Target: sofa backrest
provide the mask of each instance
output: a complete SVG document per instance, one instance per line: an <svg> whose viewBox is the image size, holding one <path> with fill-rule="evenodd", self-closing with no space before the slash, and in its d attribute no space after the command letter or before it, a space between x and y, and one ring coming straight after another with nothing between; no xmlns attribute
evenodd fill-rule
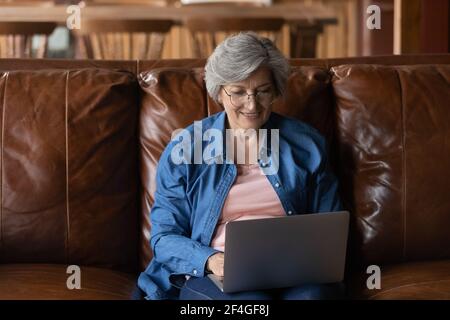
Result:
<svg viewBox="0 0 450 320"><path fill-rule="evenodd" d="M125 270L136 269L138 251L141 259L139 267L144 268L152 256L149 246L150 227L149 214L153 201L155 170L161 153L174 129L180 128L220 110L208 97L202 80L204 60L103 61L0 59L1 152L0 197L0 263L17 262L54 262L105 266ZM345 205L352 213L351 232L352 260L364 264L428 259L449 258L450 201L446 201L446 192L450 186L448 108L450 55L428 56L424 55L330 59L292 59L293 72L289 82L286 101L275 106L276 111L306 121L319 129L327 138L333 166L339 178L341 195ZM140 165L135 165L138 148Z"/></svg>
<svg viewBox="0 0 450 320"><path fill-rule="evenodd" d="M0 171L0 263L60 263L98 266L133 272L137 270L138 216L138 164L137 159L138 87L135 76L132 72L93 68L69 69L67 65L60 68L50 68L38 60L34 62L35 70L17 70L14 61L8 65L4 60L0 66ZM33 64L32 60L25 60L22 65Z"/></svg>
<svg viewBox="0 0 450 320"><path fill-rule="evenodd" d="M292 59L293 72L289 80L286 100L276 105L274 110L309 123L321 131L327 138L332 165L340 181L340 192L345 206L352 214L350 241L350 260L359 266L374 263L378 264L427 259L450 258L450 247L442 244L450 242L450 201L446 201L446 190L450 190L450 136L448 103L449 99L450 55L433 56L402 56L321 60L315 59ZM150 234L149 214L155 189L155 173L160 154L169 140L173 131L221 110L207 95L203 80L203 60L173 61L141 61L138 66L138 76L142 91L140 124L141 154L143 235L141 268L152 258L147 239Z"/></svg>
<svg viewBox="0 0 450 320"><path fill-rule="evenodd" d="M338 163L342 196L353 217L352 240L355 262L366 264L382 264L420 260L450 258L450 201L449 197L450 181L450 63L442 64L399 66L367 65L343 65L332 67L332 83L336 100L337 136L339 152Z"/></svg>

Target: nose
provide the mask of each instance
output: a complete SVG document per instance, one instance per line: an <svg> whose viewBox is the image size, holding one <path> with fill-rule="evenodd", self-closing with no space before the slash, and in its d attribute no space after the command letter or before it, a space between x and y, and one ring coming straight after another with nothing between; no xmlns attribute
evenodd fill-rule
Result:
<svg viewBox="0 0 450 320"><path fill-rule="evenodd" d="M254 111L256 109L257 101L255 95L249 95L248 97L247 104L246 106L249 111Z"/></svg>

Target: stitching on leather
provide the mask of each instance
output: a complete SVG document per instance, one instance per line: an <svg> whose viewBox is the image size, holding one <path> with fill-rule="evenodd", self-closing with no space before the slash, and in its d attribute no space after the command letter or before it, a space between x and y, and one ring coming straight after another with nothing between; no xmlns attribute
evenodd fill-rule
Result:
<svg viewBox="0 0 450 320"><path fill-rule="evenodd" d="M65 141L66 169L66 208L66 263L69 263L69 248L70 226L70 219L69 196L69 171L68 154L69 156L68 149L68 88L70 70L66 74L65 97Z"/></svg>
<svg viewBox="0 0 450 320"><path fill-rule="evenodd" d="M4 169L3 162L4 138L5 117L6 101L6 93L7 83L9 76L9 72L6 72L6 76L5 80L3 101L2 116L1 139L0 163L1 167L0 178L0 249L3 248L3 222L2 224L3 218L3 173Z"/></svg>
<svg viewBox="0 0 450 320"><path fill-rule="evenodd" d="M405 128L405 114L404 97L404 93L402 83L399 72L398 68L394 68L397 77L400 89L400 94L401 116L401 127L402 133L401 131L402 154L402 184L403 182L402 189L402 204L401 209L402 207L403 233L403 260L406 260L406 190L406 157L405 155L406 151Z"/></svg>

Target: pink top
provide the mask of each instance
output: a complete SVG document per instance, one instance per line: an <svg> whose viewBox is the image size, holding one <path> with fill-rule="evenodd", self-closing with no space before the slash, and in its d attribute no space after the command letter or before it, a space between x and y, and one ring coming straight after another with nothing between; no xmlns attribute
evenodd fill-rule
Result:
<svg viewBox="0 0 450 320"><path fill-rule="evenodd" d="M225 234L226 224L231 221L279 217L280 216L285 216L285 212L277 195L267 178L257 164L253 165L237 165L238 173L237 177L225 201L221 216L218 221L211 245L216 250L224 251L225 247Z"/></svg>

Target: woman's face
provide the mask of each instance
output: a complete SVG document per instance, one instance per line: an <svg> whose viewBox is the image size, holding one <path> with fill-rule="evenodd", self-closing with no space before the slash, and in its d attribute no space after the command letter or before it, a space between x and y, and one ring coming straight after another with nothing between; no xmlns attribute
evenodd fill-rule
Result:
<svg viewBox="0 0 450 320"><path fill-rule="evenodd" d="M240 82L232 83L222 86L218 99L223 106L227 115L228 123L229 127L233 129L259 129L268 119L270 115L272 107L272 102L275 96L275 92L270 71L268 68L262 67L253 72L248 78Z"/></svg>

